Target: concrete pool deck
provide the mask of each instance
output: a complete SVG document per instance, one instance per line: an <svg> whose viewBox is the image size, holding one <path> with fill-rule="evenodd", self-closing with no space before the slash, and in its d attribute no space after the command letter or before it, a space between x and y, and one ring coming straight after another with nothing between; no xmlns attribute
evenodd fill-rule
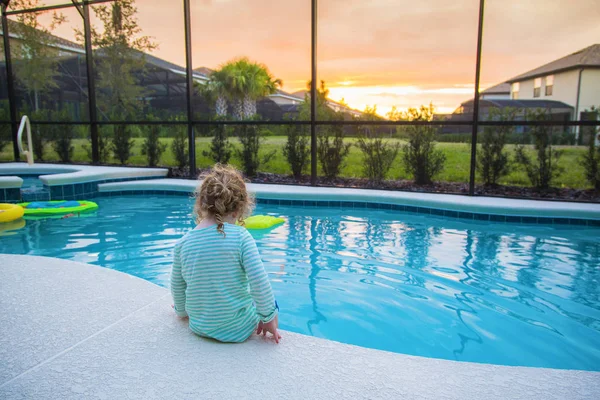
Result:
<svg viewBox="0 0 600 400"><path fill-rule="evenodd" d="M245 344L228 345L202 339L191 333L183 320L178 319L172 311L169 291L141 279L105 268L53 258L0 254L0 399L165 399L230 399L331 399L585 399L600 398L600 373L592 372L500 366L424 358L368 349L286 332L279 346L255 336Z"/></svg>
<svg viewBox="0 0 600 400"><path fill-rule="evenodd" d="M11 177L13 184L15 176L10 175L39 175L42 182L46 185L50 186L116 179L135 178L162 178L166 177L168 173L168 169L162 168L144 168L109 166L99 166L67 164L36 164L30 165L22 162L0 163L0 182L8 182ZM9 187L22 187L20 185Z"/></svg>

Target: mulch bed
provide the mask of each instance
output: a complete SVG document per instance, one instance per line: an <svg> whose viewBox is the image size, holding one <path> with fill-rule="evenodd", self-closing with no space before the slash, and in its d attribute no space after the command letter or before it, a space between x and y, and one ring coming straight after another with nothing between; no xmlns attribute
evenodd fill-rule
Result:
<svg viewBox="0 0 600 400"><path fill-rule="evenodd" d="M444 182L436 182L430 185L416 185L411 181L404 180L386 181L376 184L364 178L338 178L331 180L321 177L317 177L317 186L326 187L390 190L427 193L461 194L468 195L469 187L468 183ZM552 188L546 191L541 191L530 187L508 186L499 186L495 188L487 188L477 184L474 194L484 196L495 196L509 198L570 201L600 203L600 192L589 189L584 190L563 188ZM254 183L310 186L310 176L303 176L300 180L296 180L292 176L269 173L258 173L256 177L249 180ZM189 171L176 168L169 168L169 177L176 178L187 178ZM204 172L207 170L200 170L199 174Z"/></svg>

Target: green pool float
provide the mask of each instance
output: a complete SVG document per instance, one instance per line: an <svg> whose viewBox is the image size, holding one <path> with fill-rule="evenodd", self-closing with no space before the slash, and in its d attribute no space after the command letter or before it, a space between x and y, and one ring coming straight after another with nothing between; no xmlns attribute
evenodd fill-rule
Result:
<svg viewBox="0 0 600 400"><path fill-rule="evenodd" d="M265 215L255 215L248 218L244 220L245 226L248 229L266 229L282 223L285 221L283 218Z"/></svg>
<svg viewBox="0 0 600 400"><path fill-rule="evenodd" d="M59 201L29 202L18 204L24 208L24 212L25 216L48 216L61 215L75 213L80 213L92 211L97 209L98 205L94 202L84 200L78 201L72 201L63 200Z"/></svg>

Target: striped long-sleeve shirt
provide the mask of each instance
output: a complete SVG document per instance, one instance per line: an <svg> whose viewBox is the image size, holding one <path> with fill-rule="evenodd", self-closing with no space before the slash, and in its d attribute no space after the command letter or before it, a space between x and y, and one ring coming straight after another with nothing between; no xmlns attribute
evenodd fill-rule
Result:
<svg viewBox="0 0 600 400"><path fill-rule="evenodd" d="M250 336L260 321L269 323L277 314L274 296L254 240L245 228L230 224L224 224L225 237L212 226L190 231L175 245L174 260L171 276L171 290L177 315L184 317L189 315L189 325L192 331L199 335L225 342L242 342Z"/></svg>

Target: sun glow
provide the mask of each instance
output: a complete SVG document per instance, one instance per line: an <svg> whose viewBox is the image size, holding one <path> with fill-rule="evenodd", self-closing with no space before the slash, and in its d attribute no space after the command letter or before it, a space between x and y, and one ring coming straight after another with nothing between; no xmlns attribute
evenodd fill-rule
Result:
<svg viewBox="0 0 600 400"><path fill-rule="evenodd" d="M339 101L343 99L352 109L363 110L368 106L376 105L378 114L384 116L395 106L398 110L403 111L411 107L418 107L432 102L436 108L436 112L442 114L452 113L461 103L473 97L473 85L465 84L447 85L443 86L437 85L418 86L414 85L391 85L353 86L346 81L342 81L333 86L329 87L330 92L329 96L332 100Z"/></svg>

